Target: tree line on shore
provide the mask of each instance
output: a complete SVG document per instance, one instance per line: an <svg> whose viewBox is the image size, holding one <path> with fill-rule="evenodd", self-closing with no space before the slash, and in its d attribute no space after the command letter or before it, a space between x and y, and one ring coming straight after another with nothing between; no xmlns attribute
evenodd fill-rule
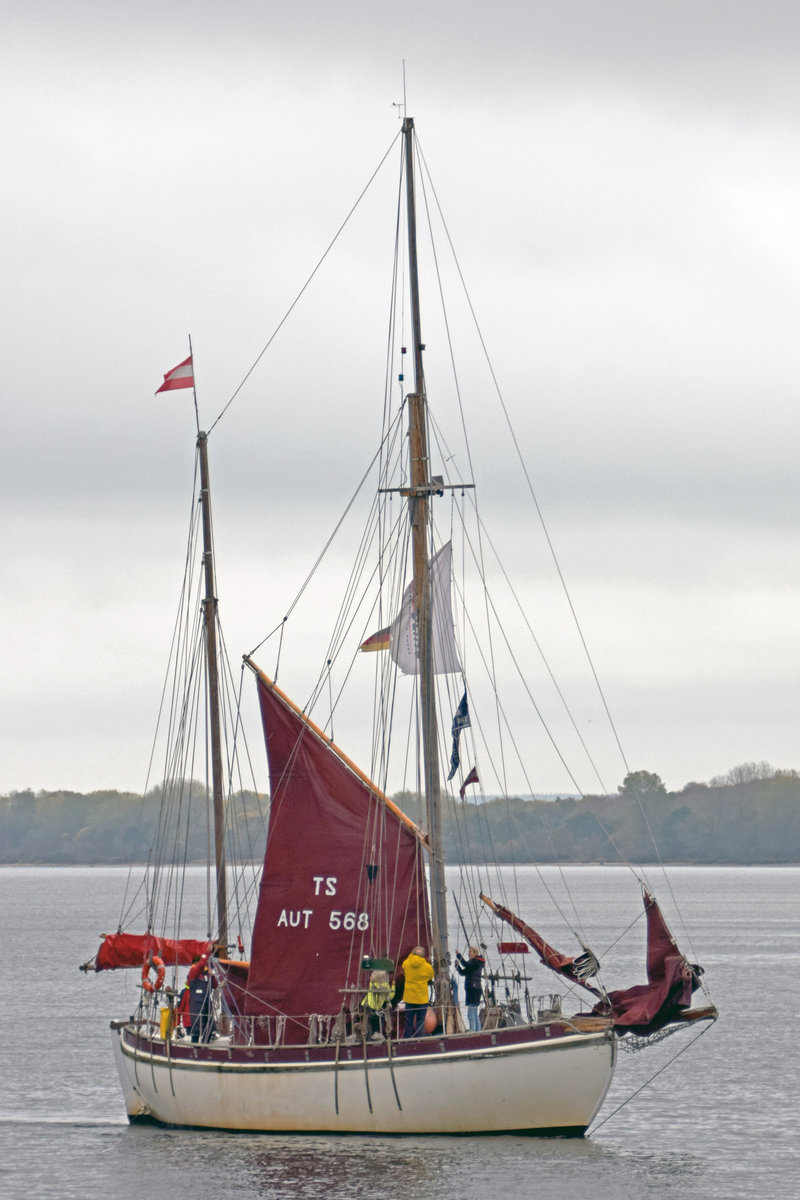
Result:
<svg viewBox="0 0 800 1200"><path fill-rule="evenodd" d="M539 800L512 796L447 804L442 825L448 862L563 863L662 862L708 864L775 864L800 862L800 774L794 770L776 770L766 763L745 763L706 783L689 782L679 791L669 793L658 775L647 771L630 772L615 794ZM4 864L126 864L147 859L156 836L164 803L160 788L143 796L119 791L99 791L86 794L62 791L22 791L0 796L0 861ZM254 793L242 792L230 803L229 838L245 856L257 859L264 854L266 802ZM205 819L185 820L179 838L166 854L189 861L206 861L210 833ZM423 807L417 794L402 791L393 798L415 820L425 826Z"/></svg>

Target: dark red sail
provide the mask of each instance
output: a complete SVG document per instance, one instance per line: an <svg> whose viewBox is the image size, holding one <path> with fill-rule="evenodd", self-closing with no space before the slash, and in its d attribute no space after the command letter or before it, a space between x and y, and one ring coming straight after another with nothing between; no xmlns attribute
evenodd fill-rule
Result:
<svg viewBox="0 0 800 1200"><path fill-rule="evenodd" d="M268 839L255 923L245 1006L249 1015L287 1015L284 1039L289 1042L305 1041L308 1034L307 1014L333 1015L357 996L352 987L366 987L366 978L360 967L362 957L390 958L397 964L414 945L430 946L430 927L420 831L260 672L258 686L269 764L271 804Z"/></svg>
<svg viewBox="0 0 800 1200"><path fill-rule="evenodd" d="M586 982L586 978L591 976L597 969L597 961L588 950L579 956L570 957L556 950L547 943L538 932L524 922L508 908L493 901L482 893L481 900L525 938L536 951L545 966L596 995L602 994Z"/></svg>
<svg viewBox="0 0 800 1200"><path fill-rule="evenodd" d="M151 934L137 935L118 932L114 934L105 935L93 965L96 971L123 968L141 968L144 962L153 956L159 957L166 966L177 965L188 965L205 953L210 953L212 942L192 939L173 939L157 937Z"/></svg>
<svg viewBox="0 0 800 1200"><path fill-rule="evenodd" d="M645 1035L655 1032L670 1022L680 1019L682 1013L690 1006L693 991L698 987L701 968L689 964L674 940L654 897L644 889L644 903L647 919L647 983L608 993L607 1004L598 1005L595 1011L610 1012L615 1028L621 1031Z"/></svg>

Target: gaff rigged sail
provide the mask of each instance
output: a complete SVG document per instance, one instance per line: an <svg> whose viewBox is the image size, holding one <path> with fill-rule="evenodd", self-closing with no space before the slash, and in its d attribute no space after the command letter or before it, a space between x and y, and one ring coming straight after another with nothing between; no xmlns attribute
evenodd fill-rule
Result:
<svg viewBox="0 0 800 1200"><path fill-rule="evenodd" d="M253 935L245 1010L251 1015L286 1013L286 1041L306 1040L308 1013L331 1014L342 1010L350 987L366 985L359 973L362 957L389 958L397 964L415 944L430 945L430 924L420 830L325 737L266 676L258 672L258 689L269 764L271 804L266 854Z"/></svg>
<svg viewBox="0 0 800 1200"><path fill-rule="evenodd" d="M599 966L595 957L589 950L576 957L569 957L554 949L531 927L505 906L496 903L481 892L481 900L499 916L523 936L536 951L542 963L550 969L598 996L603 994L585 981L596 972Z"/></svg>

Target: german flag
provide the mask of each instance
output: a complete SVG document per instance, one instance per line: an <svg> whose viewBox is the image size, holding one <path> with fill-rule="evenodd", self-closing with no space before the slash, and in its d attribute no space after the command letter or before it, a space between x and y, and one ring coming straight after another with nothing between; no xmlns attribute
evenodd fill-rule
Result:
<svg viewBox="0 0 800 1200"><path fill-rule="evenodd" d="M360 645L359 650L363 652L381 651L389 649L390 645L390 633L391 627L387 627L370 636Z"/></svg>

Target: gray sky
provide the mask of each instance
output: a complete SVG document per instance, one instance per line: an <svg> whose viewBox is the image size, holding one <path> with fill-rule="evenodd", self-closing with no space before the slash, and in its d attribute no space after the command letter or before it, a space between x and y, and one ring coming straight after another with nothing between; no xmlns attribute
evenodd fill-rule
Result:
<svg viewBox="0 0 800 1200"><path fill-rule="evenodd" d="M800 11L795 3L435 3L265 4L28 2L7 6L0 55L3 142L2 225L4 236L2 506L3 597L0 788L142 788L182 563L193 461L191 394L153 395L163 373L183 358L192 333L203 422L215 417L252 363L396 133L404 58L412 113L548 523L632 767L657 771L672 789L754 759L797 768L799 546L797 448L797 323L800 294ZM367 459L378 430L384 346L384 292L364 309L381 228L367 211L367 233L342 239L343 275L321 271L320 292L299 309L218 427L213 442L221 600L232 653L251 648L280 617ZM345 411L358 434L351 448L332 457ZM565 779L544 763L537 790L562 790Z"/></svg>

